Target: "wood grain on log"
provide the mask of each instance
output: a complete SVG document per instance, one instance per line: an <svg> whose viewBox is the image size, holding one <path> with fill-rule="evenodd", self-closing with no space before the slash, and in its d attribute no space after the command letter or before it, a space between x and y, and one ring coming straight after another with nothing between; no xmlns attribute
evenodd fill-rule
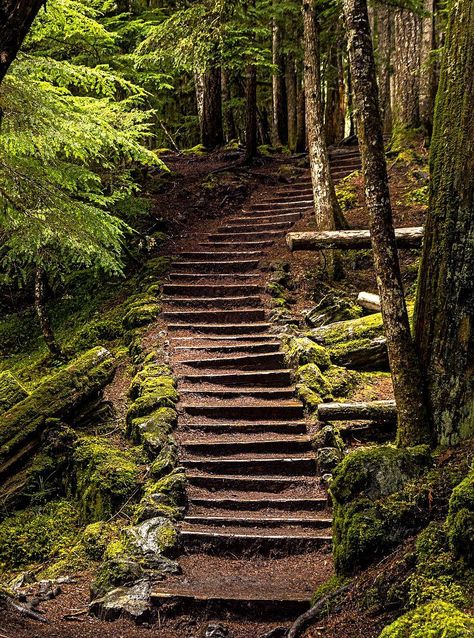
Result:
<svg viewBox="0 0 474 638"><path fill-rule="evenodd" d="M370 230L346 230L342 231L300 232L289 233L287 236L287 243L291 251L340 249L344 250L361 249L368 249L372 247L370 234ZM395 230L396 243L398 248L418 248L422 245L423 231L423 227L409 227L407 228L399 228Z"/></svg>
<svg viewBox="0 0 474 638"><path fill-rule="evenodd" d="M336 402L330 403L318 404L318 416L319 420L324 422L333 421L360 420L374 421L380 423L395 423L397 418L397 411L395 401L391 400L384 401L341 403Z"/></svg>

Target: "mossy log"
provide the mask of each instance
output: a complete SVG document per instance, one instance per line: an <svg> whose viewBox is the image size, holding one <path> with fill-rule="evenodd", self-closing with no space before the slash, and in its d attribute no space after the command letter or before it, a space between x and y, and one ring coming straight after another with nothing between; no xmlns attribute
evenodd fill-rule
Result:
<svg viewBox="0 0 474 638"><path fill-rule="evenodd" d="M386 401L360 402L344 403L335 402L331 403L323 403L318 406L318 416L319 420L324 422L357 420L370 421L386 424L395 424L397 419L397 411L395 401L388 400Z"/></svg>
<svg viewBox="0 0 474 638"><path fill-rule="evenodd" d="M102 347L97 347L87 352L40 384L32 393L0 416L0 476L7 474L11 469L36 447L49 418L66 418L79 406L97 395L100 391L112 378L115 368L114 358L109 351Z"/></svg>
<svg viewBox="0 0 474 638"><path fill-rule="evenodd" d="M316 342L328 347L345 342L357 340L378 338L384 335L384 327L381 313L375 313L367 316L354 319L335 322L327 325L312 329L308 335Z"/></svg>
<svg viewBox="0 0 474 638"><path fill-rule="evenodd" d="M335 345L329 349L331 359L335 364L359 370L380 370L387 371L389 368L388 353L385 337L377 337L373 339L357 339Z"/></svg>
<svg viewBox="0 0 474 638"><path fill-rule="evenodd" d="M12 407L28 396L28 394L15 377L8 371L7 371L0 374L0 415L8 411Z"/></svg>
<svg viewBox="0 0 474 638"><path fill-rule="evenodd" d="M291 251L310 251L334 249L343 250L351 250L370 249L372 246L371 238L369 230L347 230L341 231L301 232L288 233L287 237L287 243ZM395 228L395 237L398 248L420 248L423 237L423 227Z"/></svg>

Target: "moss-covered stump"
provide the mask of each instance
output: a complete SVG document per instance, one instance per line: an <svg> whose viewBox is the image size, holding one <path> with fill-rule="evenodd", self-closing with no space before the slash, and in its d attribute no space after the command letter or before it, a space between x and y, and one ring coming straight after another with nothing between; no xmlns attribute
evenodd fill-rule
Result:
<svg viewBox="0 0 474 638"><path fill-rule="evenodd" d="M449 502L449 514L447 520L447 527L449 539L451 547L457 556L462 556L470 566L474 566L474 471L471 471L465 479L454 489Z"/></svg>
<svg viewBox="0 0 474 638"><path fill-rule="evenodd" d="M336 570L343 574L350 574L368 565L388 552L402 540L416 531L419 525L417 502L402 494L403 488L411 481L419 477L428 470L432 463L429 449L425 446L408 449L398 449L388 446L360 449L348 455L336 469L330 488L334 506L334 535L333 548Z"/></svg>
<svg viewBox="0 0 474 638"><path fill-rule="evenodd" d="M462 612L454 606L441 600L437 600L407 613L399 618L381 632L380 638L467 638L474 636L474 617Z"/></svg>
<svg viewBox="0 0 474 638"><path fill-rule="evenodd" d="M24 454L29 454L43 431L49 418L66 418L71 415L72 411L92 397L96 396L111 379L114 373L115 361L109 351L102 347L97 347L84 354L39 385L32 393L0 416L0 475L6 473L12 465L19 461Z"/></svg>
<svg viewBox="0 0 474 638"><path fill-rule="evenodd" d="M8 371L0 373L0 415L8 411L12 407L28 396L27 392L13 375Z"/></svg>
<svg viewBox="0 0 474 638"><path fill-rule="evenodd" d="M72 460L73 467L70 491L79 499L80 505L81 517L84 522L94 522L110 518L139 487L139 468L136 462L134 451L122 451L100 437L84 436L79 439L75 447Z"/></svg>

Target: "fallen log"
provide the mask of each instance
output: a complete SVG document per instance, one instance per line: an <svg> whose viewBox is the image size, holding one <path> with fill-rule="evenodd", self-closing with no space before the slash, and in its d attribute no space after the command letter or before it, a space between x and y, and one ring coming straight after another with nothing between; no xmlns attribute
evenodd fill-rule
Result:
<svg viewBox="0 0 474 638"><path fill-rule="evenodd" d="M8 371L0 373L0 415L7 411L16 404L28 396L28 394L15 377Z"/></svg>
<svg viewBox="0 0 474 638"><path fill-rule="evenodd" d="M368 371L372 370L387 371L389 370L388 354L385 336L383 336L372 338L358 339L341 342L329 348L331 361L337 365L343 366L357 370Z"/></svg>
<svg viewBox="0 0 474 638"><path fill-rule="evenodd" d="M383 424L392 424L396 423L397 417L397 411L395 401L390 400L384 401L361 402L343 403L334 402L330 403L323 403L318 405L318 419L323 422L340 421L371 421Z"/></svg>
<svg viewBox="0 0 474 638"><path fill-rule="evenodd" d="M67 418L80 406L97 395L113 376L115 368L115 360L109 351L102 347L97 347L85 353L42 383L26 397L0 416L0 476L6 474L27 455L32 453L37 445L49 419L56 418Z"/></svg>
<svg viewBox="0 0 474 638"><path fill-rule="evenodd" d="M303 232L287 233L286 241L291 251L299 251L310 250L308 251L335 249L344 250L371 249L371 239L369 230L343 230L339 231ZM418 248L422 245L423 231L423 227L395 228L396 243L398 248Z"/></svg>
<svg viewBox="0 0 474 638"><path fill-rule="evenodd" d="M381 312L381 304L379 295L371 293L365 292L360 292L357 298L357 303L363 308L372 312Z"/></svg>

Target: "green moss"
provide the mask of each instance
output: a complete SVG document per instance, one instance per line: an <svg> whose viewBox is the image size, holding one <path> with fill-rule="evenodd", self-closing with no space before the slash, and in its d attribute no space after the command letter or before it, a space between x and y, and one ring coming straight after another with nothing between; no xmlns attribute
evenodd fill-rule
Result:
<svg viewBox="0 0 474 638"><path fill-rule="evenodd" d="M311 599L311 605L314 606L318 601L327 596L335 592L346 584L348 581L347 579L341 576L337 575L332 575L328 580L323 583L315 590Z"/></svg>
<svg viewBox="0 0 474 638"><path fill-rule="evenodd" d="M315 364L322 369L326 369L331 363L328 351L325 348L306 337L290 337L283 345L287 358L292 365L296 367L308 364Z"/></svg>
<svg viewBox="0 0 474 638"><path fill-rule="evenodd" d="M123 318L123 326L128 330L146 325L151 322L159 315L161 308L159 304L152 302L146 302L140 303L131 306Z"/></svg>
<svg viewBox="0 0 474 638"><path fill-rule="evenodd" d="M333 549L336 568L339 573L347 574L367 565L388 551L405 537L415 531L418 523L416 513L418 505L416 499L410 499L409 493L399 493L411 480L417 478L427 471L432 461L427 446L408 449L399 449L388 446L370 448L362 448L350 454L336 467L330 489L334 507L334 536Z"/></svg>
<svg viewBox="0 0 474 638"><path fill-rule="evenodd" d="M112 317L114 318L96 320L89 322L79 330L68 346L69 351L75 352L117 339L123 335L124 331L122 323L119 317Z"/></svg>
<svg viewBox="0 0 474 638"><path fill-rule="evenodd" d="M441 600L437 600L420 607L402 616L382 631L379 638L469 638L474 634L474 618L462 612L453 605Z"/></svg>
<svg viewBox="0 0 474 638"><path fill-rule="evenodd" d="M146 273L151 275L156 278L162 277L169 269L172 262L172 258L161 256L150 260L146 263L145 267Z"/></svg>
<svg viewBox="0 0 474 638"><path fill-rule="evenodd" d="M346 397L361 381L361 375L353 370L342 367L332 365L325 371L325 378L330 390L330 394L334 397Z"/></svg>
<svg viewBox="0 0 474 638"><path fill-rule="evenodd" d="M90 524L84 529L81 540L81 543L87 556L93 560L98 561L102 559L108 546L113 542L118 540L118 529L115 524L102 521L98 521Z"/></svg>
<svg viewBox="0 0 474 638"><path fill-rule="evenodd" d="M16 404L28 396L27 392L21 385L17 379L8 371L0 373L0 415L7 411Z"/></svg>
<svg viewBox="0 0 474 638"><path fill-rule="evenodd" d="M178 464L178 450L173 438L171 437L166 437L161 446L159 451L150 467L150 474L155 479L161 478L172 471Z"/></svg>
<svg viewBox="0 0 474 638"><path fill-rule="evenodd" d="M311 336L317 341L327 346L333 346L338 343L361 339L371 339L376 337L383 336L383 323L381 313L376 313L363 317L345 321L341 321L311 330Z"/></svg>
<svg viewBox="0 0 474 638"><path fill-rule="evenodd" d="M73 456L73 481L71 485L72 492L80 499L81 520L93 522L110 518L123 504L128 497L136 490L139 476L139 469L132 451L123 451L116 448L107 441L98 437L82 437L77 443Z"/></svg>
<svg viewBox="0 0 474 638"><path fill-rule="evenodd" d="M471 471L457 487L453 491L449 503L449 514L447 520L447 527L449 540L451 547L457 556L463 557L469 565L474 565L474 471Z"/></svg>
<svg viewBox="0 0 474 638"><path fill-rule="evenodd" d="M352 174L347 177L339 181L336 190L337 198L343 212L353 209L358 203L358 192L357 185L353 181L354 175Z"/></svg>
<svg viewBox="0 0 474 638"><path fill-rule="evenodd" d="M22 401L14 406L7 412L0 416L0 465L4 462L27 442L43 431L47 420L51 418L61 418L69 414L74 407L82 402L88 397L95 395L113 376L115 364L114 358L105 348L99 347L87 352L68 365L45 380Z"/></svg>
<svg viewBox="0 0 474 638"><path fill-rule="evenodd" d="M188 149L184 149L180 152L185 155L193 155L202 156L206 155L208 151L207 150L202 144L199 144L195 146Z"/></svg>
<svg viewBox="0 0 474 638"><path fill-rule="evenodd" d="M18 512L0 523L0 571L5 571L49 560L57 556L63 549L73 546L78 533L79 513L75 504L66 500L58 500L50 503L40 509L32 508Z"/></svg>

